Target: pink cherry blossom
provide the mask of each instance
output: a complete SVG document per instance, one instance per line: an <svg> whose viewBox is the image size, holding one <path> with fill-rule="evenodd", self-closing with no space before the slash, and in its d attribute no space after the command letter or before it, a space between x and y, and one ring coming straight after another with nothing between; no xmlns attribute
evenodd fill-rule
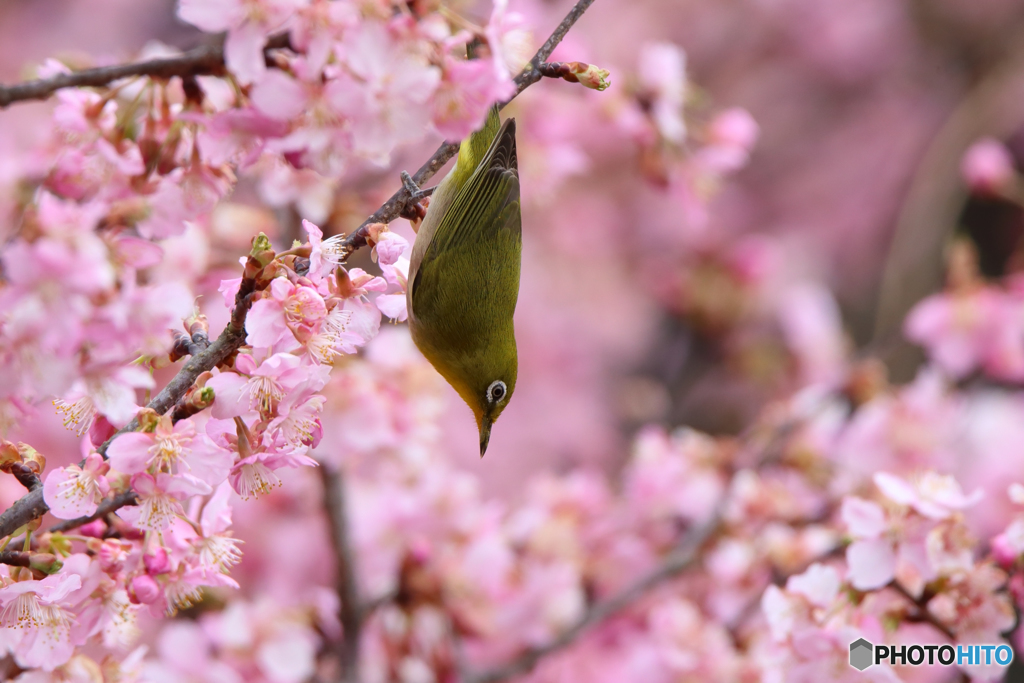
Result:
<svg viewBox="0 0 1024 683"><path fill-rule="evenodd" d="M380 295L375 299L375 304L384 316L389 318L394 321L403 322L407 319L406 296L403 292L402 294Z"/></svg>
<svg viewBox="0 0 1024 683"><path fill-rule="evenodd" d="M77 432L80 436L89 430L97 414L104 415L114 426L122 426L130 421L137 411L135 388L152 388L154 380L141 368L131 367L117 368L112 374L99 372L74 384L65 398L55 400L54 405L64 418L65 426Z"/></svg>
<svg viewBox="0 0 1024 683"><path fill-rule="evenodd" d="M266 37L287 19L299 4L294 0L257 0L253 1L233 0L182 0L178 9L179 18L205 31L215 33L225 31L229 32L225 43L225 62L242 83L247 84L260 79L266 71L262 52Z"/></svg>
<svg viewBox="0 0 1024 683"><path fill-rule="evenodd" d="M215 571L225 573L241 559L240 540L227 533L231 526L232 509L229 498L232 489L228 482L223 482L216 490L204 507L200 521L201 536L193 541L199 553L198 562L200 568L207 571Z"/></svg>
<svg viewBox="0 0 1024 683"><path fill-rule="evenodd" d="M905 323L905 332L908 338L924 346L937 364L954 378L960 378L980 367L1002 378L1012 379L1024 376L1024 353L1018 348L1024 336L1024 311L1020 302L992 288L983 287L971 291L937 294L923 300L912 310Z"/></svg>
<svg viewBox="0 0 1024 683"><path fill-rule="evenodd" d="M283 137L288 131L287 123L265 115L255 108L231 109L205 117L198 117L196 121L204 126L197 139L197 144L205 161L215 167L235 161L240 168L246 169L252 166L259 158L268 141Z"/></svg>
<svg viewBox="0 0 1024 683"><path fill-rule="evenodd" d="M243 415L252 411L258 411L265 415L273 414L282 400L302 385L306 385L310 391L315 391L322 387L326 376L324 371L309 370L301 366L301 359L297 356L285 353L279 353L268 357L258 364L251 354L239 354L235 364L236 372L222 372L209 380L206 385L214 389L216 397L213 409L213 416L221 419Z"/></svg>
<svg viewBox="0 0 1024 683"><path fill-rule="evenodd" d="M934 472L927 472L910 482L888 473L880 472L874 475L874 482L886 497L897 503L911 507L923 516L938 520L945 519L957 512L970 507L981 501L984 495L981 490L977 490L966 496L960 486L952 476L938 474Z"/></svg>
<svg viewBox="0 0 1024 683"><path fill-rule="evenodd" d="M161 472L155 476L145 473L136 474L132 477L131 485L138 495L138 505L121 508L117 514L143 529L150 531L161 531L167 527L175 515L184 513L180 502L190 496L198 494L205 494L212 491L211 487L200 479L187 474L173 475Z"/></svg>
<svg viewBox="0 0 1024 683"><path fill-rule="evenodd" d="M73 616L69 609L68 597L82 585L78 575L67 572L49 576L39 581L33 580L12 583L0 588L0 603L3 609L0 616L3 626L16 636L16 643L13 648L15 657L20 665L27 668L41 668L45 671L50 671L69 660L74 651L74 645L69 637Z"/></svg>
<svg viewBox="0 0 1024 683"><path fill-rule="evenodd" d="M403 237L391 231L384 231L379 233L374 251L381 266L392 265L396 263L403 255L409 247L408 241Z"/></svg>
<svg viewBox="0 0 1024 683"><path fill-rule="evenodd" d="M526 17L522 13L508 10L508 0L494 0L492 12L484 31L494 64L495 100L503 100L511 97L515 87L510 81L527 63L533 52L533 40Z"/></svg>
<svg viewBox="0 0 1024 683"><path fill-rule="evenodd" d="M686 125L682 116L683 102L686 90L685 55L678 46L668 43L648 43L641 48L639 58L639 74L642 84L651 94L653 102L652 115L658 131L663 138L671 143L678 144L682 143L686 136Z"/></svg>
<svg viewBox="0 0 1024 683"><path fill-rule="evenodd" d="M351 120L353 147L355 152L377 162L386 162L394 146L408 141L423 131L429 120L429 109L425 107L441 79L439 70L405 48L382 22L364 21L349 35L342 57L347 68L338 77L328 95L333 107Z"/></svg>
<svg viewBox="0 0 1024 683"><path fill-rule="evenodd" d="M109 447L107 453L111 467L126 474L151 473L187 474L210 486L215 486L224 481L232 464L232 454L219 447L204 434L197 434L192 420L183 420L173 425L168 417L163 417L158 421L154 432L131 432L118 436Z"/></svg>
<svg viewBox="0 0 1024 683"><path fill-rule="evenodd" d="M238 460L232 469L228 479L235 490L244 500L256 498L269 493L273 488L281 485L281 480L273 471L282 468L293 468L307 466L317 466L316 461L304 454L307 449L301 444L297 449L295 445L272 440L268 436L255 445L255 451Z"/></svg>
<svg viewBox="0 0 1024 683"><path fill-rule="evenodd" d="M501 81L494 79L495 68L493 64L482 60L457 60L449 58L445 60L443 75L433 99L432 123L439 133L449 140L461 140L482 126L493 103L509 96L511 81L507 76Z"/></svg>
<svg viewBox="0 0 1024 683"><path fill-rule="evenodd" d="M276 348L287 351L297 347L292 330L312 328L328 314L323 298L313 287L297 285L282 277L274 279L270 287L270 297L261 299L255 302L246 320L247 342L257 348Z"/></svg>
<svg viewBox="0 0 1024 683"><path fill-rule="evenodd" d="M281 436L287 443L295 445L303 444L315 448L322 436L323 426L320 421L321 411L326 400L324 396L314 394L306 397L300 401L291 400L280 405L278 412L279 416L272 421L268 427L270 433L280 432Z"/></svg>
<svg viewBox="0 0 1024 683"><path fill-rule="evenodd" d="M62 519L73 519L93 514L104 496L111 490L104 475L109 471L109 466L98 453L93 452L87 456L82 467L72 465L51 471L44 482L44 499L53 515Z"/></svg>
<svg viewBox="0 0 1024 683"><path fill-rule="evenodd" d="M321 245L323 238L323 232L318 226L308 220L303 219L302 223L303 227L308 236L308 241L310 246L309 267L307 275L314 284L319 284L323 276L325 268Z"/></svg>

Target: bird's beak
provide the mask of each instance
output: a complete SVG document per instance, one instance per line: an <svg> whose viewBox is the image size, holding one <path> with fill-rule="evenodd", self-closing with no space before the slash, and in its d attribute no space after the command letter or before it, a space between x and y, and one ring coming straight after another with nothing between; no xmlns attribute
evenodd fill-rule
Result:
<svg viewBox="0 0 1024 683"><path fill-rule="evenodd" d="M480 456L483 457L488 446L492 423L485 415L481 421L479 430L480 434Z"/></svg>

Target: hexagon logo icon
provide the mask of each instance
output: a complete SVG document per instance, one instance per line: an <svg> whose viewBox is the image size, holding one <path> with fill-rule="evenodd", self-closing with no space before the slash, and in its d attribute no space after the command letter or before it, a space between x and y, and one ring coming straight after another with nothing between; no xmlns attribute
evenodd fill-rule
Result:
<svg viewBox="0 0 1024 683"><path fill-rule="evenodd" d="M860 671L863 671L873 664L873 645L863 637L850 644L850 650L849 661L850 665Z"/></svg>

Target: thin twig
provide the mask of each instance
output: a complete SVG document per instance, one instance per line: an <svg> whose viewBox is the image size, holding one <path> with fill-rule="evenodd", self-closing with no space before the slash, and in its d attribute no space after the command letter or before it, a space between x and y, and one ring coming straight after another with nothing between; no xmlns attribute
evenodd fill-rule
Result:
<svg viewBox="0 0 1024 683"><path fill-rule="evenodd" d="M923 598L916 598L909 593L898 581L894 580L888 585L893 589L900 594L911 603L916 609L916 614L914 615L918 621L931 625L947 637L952 641L956 641L955 633L948 626L937 619L927 608L927 601Z"/></svg>
<svg viewBox="0 0 1024 683"><path fill-rule="evenodd" d="M96 520L103 518L107 515L125 506L135 505L138 501L136 493L130 490L119 494L113 498L103 501L98 507L95 513L91 515L63 521L55 525L48 530L51 532L65 532L83 526Z"/></svg>
<svg viewBox="0 0 1024 683"><path fill-rule="evenodd" d="M224 46L222 41L215 45L199 47L176 56L118 65L93 68L8 86L0 86L0 110L18 101L45 99L58 90L73 87L103 87L121 79L141 76L164 79L176 76L182 77L224 73ZM264 52L289 46L289 37L286 32L269 36Z"/></svg>
<svg viewBox="0 0 1024 683"><path fill-rule="evenodd" d="M498 106L502 109L529 86L541 80L543 76L538 66L546 61L571 28L592 4L595 0L579 0L527 65L514 80L516 90L513 96ZM342 261L358 249L366 246L369 226L376 223L390 223L400 216L413 199L407 186L404 183L402 188L397 191L376 211L363 222L360 227L345 238L341 243ZM441 144L429 160L421 166L411 178L414 184L421 187L458 153L459 143L447 141Z"/></svg>
<svg viewBox="0 0 1024 683"><path fill-rule="evenodd" d="M343 673L342 681L346 683L357 683L359 679L359 654L363 612L359 596L354 555L351 542L344 475L341 470L323 463L319 468L324 488L324 505L329 523L337 570L337 590L340 601L339 616L343 630L343 634L338 653Z"/></svg>

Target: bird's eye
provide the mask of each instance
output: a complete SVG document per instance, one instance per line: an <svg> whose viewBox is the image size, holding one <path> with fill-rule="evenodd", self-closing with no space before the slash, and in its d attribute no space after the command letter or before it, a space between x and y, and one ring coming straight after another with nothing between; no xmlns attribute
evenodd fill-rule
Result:
<svg viewBox="0 0 1024 683"><path fill-rule="evenodd" d="M492 382L488 388L486 395L488 402L493 403L498 403L507 395L507 388L504 382L497 380Z"/></svg>

